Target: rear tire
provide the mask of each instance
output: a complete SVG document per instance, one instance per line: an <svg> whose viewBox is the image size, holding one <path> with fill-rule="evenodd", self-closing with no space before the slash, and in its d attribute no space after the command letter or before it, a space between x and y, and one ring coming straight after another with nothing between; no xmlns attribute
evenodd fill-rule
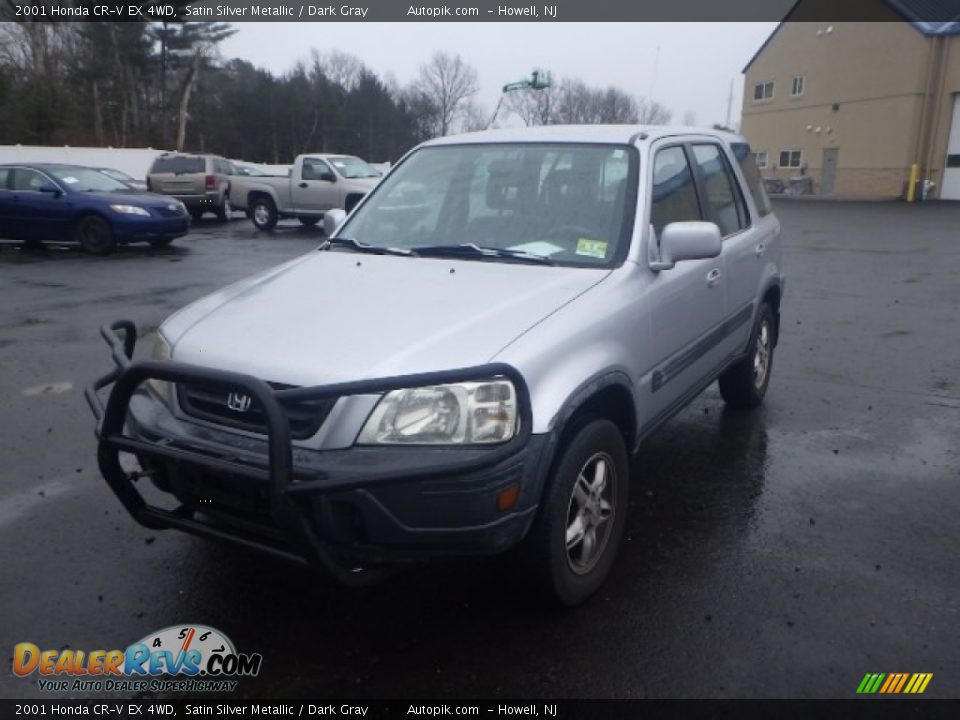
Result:
<svg viewBox="0 0 960 720"><path fill-rule="evenodd" d="M189 211L191 216L194 221L199 221L204 214L204 209L192 209Z"/></svg>
<svg viewBox="0 0 960 720"><path fill-rule="evenodd" d="M301 224L307 227L312 227L316 226L319 222L321 218L317 217L298 217Z"/></svg>
<svg viewBox="0 0 960 720"><path fill-rule="evenodd" d="M554 466L540 511L530 531L517 550L515 568L521 581L550 602L572 607L583 602L599 588L610 572L624 531L629 493L629 461L623 437L618 427L607 419L586 419L565 438L566 448Z"/></svg>
<svg viewBox="0 0 960 720"><path fill-rule="evenodd" d="M216 214L219 222L227 222L231 219L233 210L230 201L229 196L225 196L221 205L217 209Z"/></svg>
<svg viewBox="0 0 960 720"><path fill-rule="evenodd" d="M271 231L276 225L278 220L278 216L276 208L272 200L266 197L263 197L255 199L251 205L251 220L257 229L263 231Z"/></svg>
<svg viewBox="0 0 960 720"><path fill-rule="evenodd" d="M96 255L106 255L113 251L116 244L111 226L108 221L98 215L88 215L78 222L75 231L75 239L86 252Z"/></svg>
<svg viewBox="0 0 960 720"><path fill-rule="evenodd" d="M762 403L770 381L775 343L776 321L773 310L769 304L763 303L758 311L746 357L727 369L719 378L719 390L726 404L735 409L748 409L757 407Z"/></svg>

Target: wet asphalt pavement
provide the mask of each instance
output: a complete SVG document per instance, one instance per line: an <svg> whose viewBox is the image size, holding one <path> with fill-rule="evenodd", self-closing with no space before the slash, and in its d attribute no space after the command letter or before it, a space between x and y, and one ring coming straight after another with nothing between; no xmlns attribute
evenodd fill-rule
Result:
<svg viewBox="0 0 960 720"><path fill-rule="evenodd" d="M123 316L149 331L180 306L226 283L312 249L321 234L295 227L264 236L238 218L226 228L207 221L163 252L134 246L102 259L59 247L37 255L0 243L0 408L0 692L1 697L40 696L35 677L18 680L9 671L14 643L30 640L43 648L117 649L167 625L195 622L223 629L241 651L264 654L261 676L241 681L237 694L246 697L851 697L866 672L933 672L928 697L960 697L960 206L777 202L786 238L787 290L782 309L783 330L766 405L754 414L727 413L714 387L649 439L636 457L627 538L609 583L588 604L571 611L544 611L504 586L495 560L450 561L408 571L379 587L351 591L318 580L301 568L169 531L150 531L132 522L97 473L91 416L82 398L81 385L110 366L98 326Z"/></svg>

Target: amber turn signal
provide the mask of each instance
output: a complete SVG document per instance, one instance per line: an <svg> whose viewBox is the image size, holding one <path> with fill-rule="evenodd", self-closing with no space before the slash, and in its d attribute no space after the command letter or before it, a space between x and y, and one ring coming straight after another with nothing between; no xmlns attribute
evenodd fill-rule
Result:
<svg viewBox="0 0 960 720"><path fill-rule="evenodd" d="M498 511L507 511L515 505L520 495L520 489L518 485L511 485L498 494L496 503Z"/></svg>

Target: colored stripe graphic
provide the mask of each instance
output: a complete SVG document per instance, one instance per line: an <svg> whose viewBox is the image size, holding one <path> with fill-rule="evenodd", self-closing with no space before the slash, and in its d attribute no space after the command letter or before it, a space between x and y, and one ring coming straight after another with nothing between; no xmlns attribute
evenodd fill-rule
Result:
<svg viewBox="0 0 960 720"><path fill-rule="evenodd" d="M866 673L855 691L859 694L911 694L923 694L932 679L933 673Z"/></svg>

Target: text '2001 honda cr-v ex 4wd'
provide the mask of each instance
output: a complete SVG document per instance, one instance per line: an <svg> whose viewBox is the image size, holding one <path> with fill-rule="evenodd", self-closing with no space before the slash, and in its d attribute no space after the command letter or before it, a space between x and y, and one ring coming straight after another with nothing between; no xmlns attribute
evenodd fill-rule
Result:
<svg viewBox="0 0 960 720"><path fill-rule="evenodd" d="M152 528L171 527L318 564L348 583L383 574L386 568L433 556L508 553L522 578L562 604L576 604L596 590L609 572L623 533L629 486L629 453L647 435L716 379L727 404L745 409L761 403L770 380L782 291L780 228L745 140L726 133L686 128L611 126L554 126L478 133L432 140L411 151L348 216L333 210L323 219L329 239L317 250L205 297L172 315L159 329L151 360L132 362L137 329L127 320L103 328L116 367L87 388L87 398L98 417L99 463L106 480L135 519ZM145 476L165 495L149 504L133 481ZM131 473L120 464L122 454L135 454L141 469ZM104 408L96 391L114 384Z"/></svg>

